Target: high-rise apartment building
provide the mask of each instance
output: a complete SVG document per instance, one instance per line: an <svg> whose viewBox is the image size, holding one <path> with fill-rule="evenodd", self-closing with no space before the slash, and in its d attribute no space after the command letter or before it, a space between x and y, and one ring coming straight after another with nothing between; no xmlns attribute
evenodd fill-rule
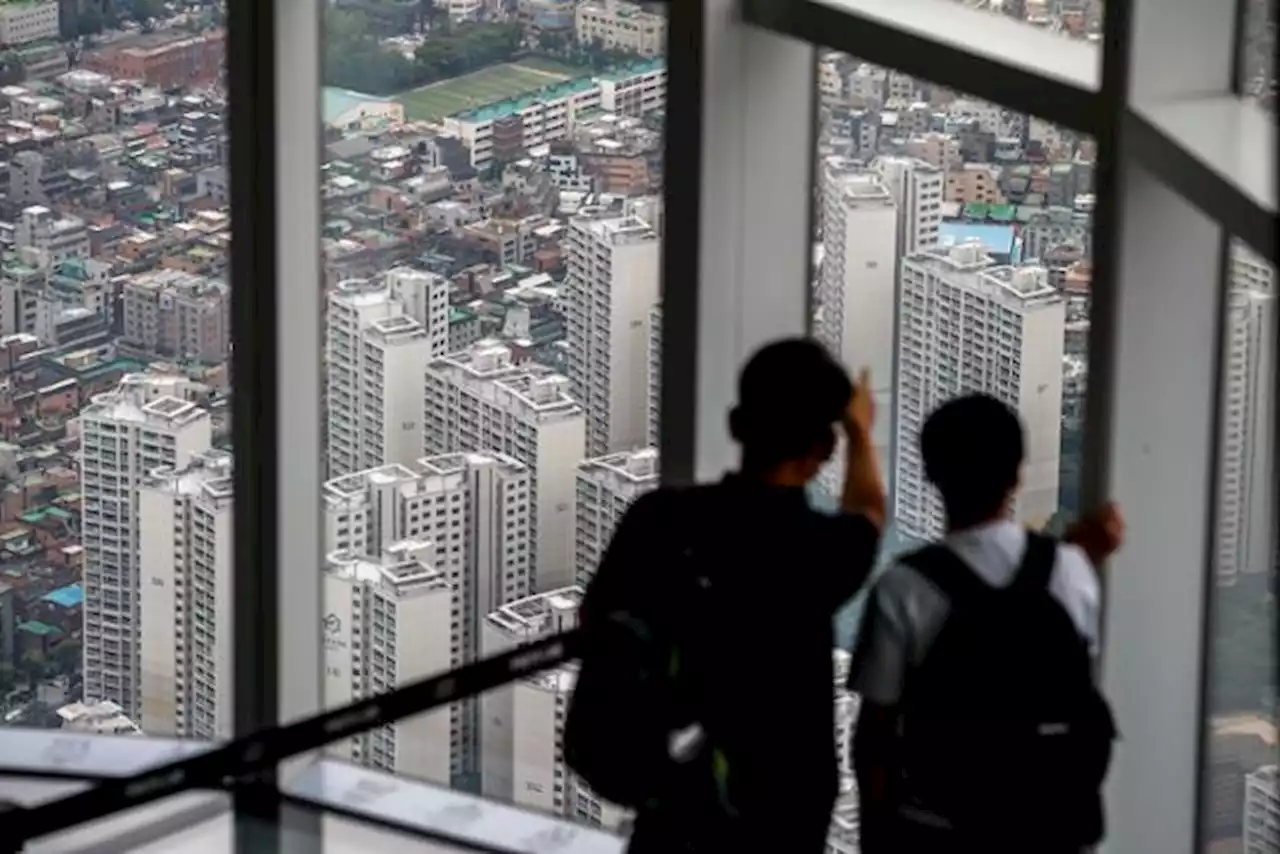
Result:
<svg viewBox="0 0 1280 854"><path fill-rule="evenodd" d="M378 558L341 550L328 556L323 578L324 701L331 708L390 690L400 685L449 671L455 630L452 622L453 590L446 573L436 568L435 555L438 545L423 540L408 540L389 545ZM452 783L456 749L451 709L442 709L369 731L329 747L331 753L364 765L442 784Z"/></svg>
<svg viewBox="0 0 1280 854"><path fill-rule="evenodd" d="M481 792L485 797L542 807L564 815L570 804L571 785L558 737L563 721L554 714L573 686L561 668L540 677L510 683L481 696ZM486 657L575 628L583 591L575 586L538 594L506 605L485 617L482 629L482 652Z"/></svg>
<svg viewBox="0 0 1280 854"><path fill-rule="evenodd" d="M839 796L833 811L827 843L827 854L857 854L860 828L856 782L851 753L853 733L860 705L860 697L847 689L851 655L843 649L836 649L833 653L835 720L835 739L839 768Z"/></svg>
<svg viewBox="0 0 1280 854"><path fill-rule="evenodd" d="M658 451L648 448L638 451L621 453L583 461L578 467L577 477L576 536L576 583L585 588L595 572L619 521L632 502L641 495L659 486Z"/></svg>
<svg viewBox="0 0 1280 854"><path fill-rule="evenodd" d="M133 276L126 280L120 296L123 326L121 340L148 355L193 360L214 364L224 362L230 354L230 287L225 281L170 269Z"/></svg>
<svg viewBox="0 0 1280 854"><path fill-rule="evenodd" d="M531 594L533 547L531 521L532 485L529 469L510 458L495 454L469 453L424 458L411 465L392 464L330 480L324 486L326 551L377 558L395 543L411 539L435 543L433 566L444 574L451 586L451 622L454 627L447 656L453 668L473 660L479 655L479 620L504 604ZM454 774L459 781L477 773L477 704L465 701L452 707Z"/></svg>
<svg viewBox="0 0 1280 854"><path fill-rule="evenodd" d="M1018 518L1034 523L1046 523L1058 508L1065 303L1041 266L1012 267L996 265L976 241L916 253L903 259L897 331L895 519L902 533L911 537L932 539L944 532L944 517L940 498L926 480L916 440L928 413L947 400L968 392L985 392L1005 402L1021 415L1025 434L1025 462L1016 507Z"/></svg>
<svg viewBox="0 0 1280 854"><path fill-rule="evenodd" d="M662 310L660 305L655 305L650 309L649 326L648 373L647 377L649 408L649 419L646 445L653 448L660 448L662 347Z"/></svg>
<svg viewBox="0 0 1280 854"><path fill-rule="evenodd" d="M1215 552L1215 574L1219 584L1234 584L1241 574L1260 574L1272 570L1273 539L1276 535L1276 487L1272 473L1274 464L1275 410L1272 400L1278 379L1274 344L1276 339L1277 297L1274 270L1265 260L1239 244L1232 250L1227 301L1226 356L1224 377L1217 506L1218 512Z"/></svg>
<svg viewBox="0 0 1280 854"><path fill-rule="evenodd" d="M646 9L636 3L619 0L589 0L578 5L575 14L575 34L578 41L585 45L597 45L604 49L625 51L647 57L661 56L666 51L666 37L667 21L664 15Z"/></svg>
<svg viewBox="0 0 1280 854"><path fill-rule="evenodd" d="M516 363L511 349L487 339L465 351L432 361L426 375L424 447L429 454L501 452L529 468L532 483L531 522L534 532L533 590L541 592L570 584L575 572L573 543L576 465L583 458L585 418L581 407L568 394L569 379L535 362Z"/></svg>
<svg viewBox="0 0 1280 854"><path fill-rule="evenodd" d="M1280 849L1280 765L1263 766L1246 776L1242 854L1273 854Z"/></svg>
<svg viewBox="0 0 1280 854"><path fill-rule="evenodd" d="M424 370L431 359L445 354L448 346L448 281L436 275L400 267L375 280L347 280L338 284L329 295L326 317L326 350L327 454L328 476L335 477L389 463L410 463L422 454L421 396Z"/></svg>
<svg viewBox="0 0 1280 854"><path fill-rule="evenodd" d="M139 524L140 725L148 735L187 737L211 740L232 738L232 625L233 505L232 456L225 451L211 450L192 458L185 466L159 468L148 473L139 485L137 509Z"/></svg>
<svg viewBox="0 0 1280 854"><path fill-rule="evenodd" d="M183 398L184 379L136 374L124 377L116 391L96 396L82 411L80 419L81 486L83 497L82 536L84 567L83 696L116 701L130 718L138 718L141 687L139 669L139 556L142 552L138 488L154 469L181 469L211 446L211 420L207 410Z"/></svg>
<svg viewBox="0 0 1280 854"><path fill-rule="evenodd" d="M817 290L816 336L853 372L866 366L871 372L875 401L881 413L890 413L894 378L894 331L897 308L895 269L898 259L899 214L890 192L879 176L843 158L828 158L823 170L822 261ZM891 472L891 418L878 418L872 439L883 472ZM838 461L824 471L823 484L834 491L840 470Z"/></svg>
<svg viewBox="0 0 1280 854"><path fill-rule="evenodd" d="M587 453L593 456L645 446L649 430L649 405L650 311L659 299L660 242L657 232L640 213L653 217L658 213L651 200L619 201L613 204L584 207L570 223L566 242L568 271L566 323L572 395L584 405L587 418Z"/></svg>
<svg viewBox="0 0 1280 854"><path fill-rule="evenodd" d="M409 465L392 464L328 480L324 485L326 550L376 557L392 544L409 539L436 542L435 564L455 587L456 601L453 618L460 626L452 659L457 666L478 655L478 620L507 602L525 597L532 592L531 475L528 468L511 458L498 454L465 453L427 457Z"/></svg>
<svg viewBox="0 0 1280 854"><path fill-rule="evenodd" d="M894 156L882 156L874 159L870 165L871 171L877 175L894 200L898 225L897 245L900 256L914 254L937 245L942 217L942 204L945 180L943 170L917 158Z"/></svg>

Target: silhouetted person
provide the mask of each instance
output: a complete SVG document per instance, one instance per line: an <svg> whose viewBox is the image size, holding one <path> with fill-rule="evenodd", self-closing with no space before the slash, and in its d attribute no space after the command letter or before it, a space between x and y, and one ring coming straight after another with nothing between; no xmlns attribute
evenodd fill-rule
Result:
<svg viewBox="0 0 1280 854"><path fill-rule="evenodd" d="M638 811L630 849L633 854L764 850L822 854L839 783L833 731L833 614L856 593L872 569L885 512L884 491L870 439L874 413L866 374L856 385L818 343L798 339L771 343L754 355L742 372L729 430L742 449L740 468L716 484L659 489L637 500L622 519L579 613L586 646L565 740L570 763L601 795ZM837 428L848 438L845 480L840 513L826 516L809 508L805 489L837 447Z"/></svg>
<svg viewBox="0 0 1280 854"><path fill-rule="evenodd" d="M1072 530L1062 543L1028 530L1011 519L1024 453L1022 426L1015 411L988 395L969 395L944 404L927 419L918 441L926 475L941 494L946 514L946 537L900 560L873 587L851 668L849 687L862 696L853 749L861 801L861 849L866 854L982 852L989 854L1077 852L1099 840L1103 831L1099 788L1107 770L1114 732L1108 707L1094 686L1092 661L1098 638L1101 587L1094 567L1120 546L1124 529L1118 511L1110 505Z"/></svg>

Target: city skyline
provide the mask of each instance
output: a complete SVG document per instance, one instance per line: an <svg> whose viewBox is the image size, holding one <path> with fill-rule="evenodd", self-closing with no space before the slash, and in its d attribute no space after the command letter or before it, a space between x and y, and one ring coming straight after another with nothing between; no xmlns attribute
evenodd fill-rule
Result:
<svg viewBox="0 0 1280 854"><path fill-rule="evenodd" d="M324 44L321 276L324 317L289 319L319 325L323 342L322 489L318 502L324 702L336 707L576 626L576 608L627 505L661 483L663 312L663 280L667 15L652 5L612 0L438 0L433 4L332 4ZM22 55L23 75L0 91L9 133L0 182L0 417L6 485L0 588L0 709L11 724L208 740L232 737L232 476L240 436L230 436L233 339L223 6L210 2L69 14L57 0L0 5L0 43ZM870 367L879 417L873 439L891 495L885 554L943 534L946 522L914 448L919 427L933 407L965 391L988 392L1015 408L1025 423L1027 460L1015 510L1020 522L1053 528L1078 512L1090 324L1097 144L1089 137L904 73L826 49L817 52L809 331L849 368ZM1275 766L1256 760L1253 740L1276 747L1275 686L1263 673L1275 595L1265 582L1275 566L1275 394L1276 270L1241 243L1225 259L1224 363L1212 570L1222 642L1208 658L1234 656L1207 720L1215 854L1273 852ZM559 743L576 665L570 664L328 747L331 756L619 831L630 818L574 779ZM1067 38L1098 39L1103 9L1096 0L967 2ZM843 854L857 851L856 788L846 762L829 845ZM847 743L858 699L842 691L843 650L835 650L839 745ZM818 506L839 496L839 454L814 483ZM1274 87L1254 50L1250 87L1266 99Z"/></svg>

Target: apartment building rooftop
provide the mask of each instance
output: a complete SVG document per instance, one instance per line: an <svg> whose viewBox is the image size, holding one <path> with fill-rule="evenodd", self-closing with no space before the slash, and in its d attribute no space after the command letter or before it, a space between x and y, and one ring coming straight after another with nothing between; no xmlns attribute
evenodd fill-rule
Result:
<svg viewBox="0 0 1280 854"><path fill-rule="evenodd" d="M199 405L171 393L190 384L185 377L157 376L146 374L129 374L124 376L116 390L94 396L82 412L82 418L91 421L113 421L163 425L182 425L208 417L208 412Z"/></svg>
<svg viewBox="0 0 1280 854"><path fill-rule="evenodd" d="M175 495L193 496L204 496L218 502L231 500L233 496L233 455L227 451L212 449L195 456L183 467L161 467L148 472L145 481L148 486L170 489Z"/></svg>
<svg viewBox="0 0 1280 854"><path fill-rule="evenodd" d="M353 278L340 281L333 288L332 297L345 304L355 307L378 305L384 302L390 298L390 290L384 282L374 279Z"/></svg>
<svg viewBox="0 0 1280 854"><path fill-rule="evenodd" d="M573 227L590 233L597 239L612 245L627 245L645 242L656 242L659 238L652 226L634 213L618 211L611 207L586 206L580 209L572 221Z"/></svg>
<svg viewBox="0 0 1280 854"><path fill-rule="evenodd" d="M411 539L387 545L380 557L374 558L348 550L341 550L330 553L326 558L327 569L330 573L352 580L381 585L389 591L399 592L407 588L445 590L452 589L446 574L433 566L436 552L435 543L429 540Z"/></svg>
<svg viewBox="0 0 1280 854"><path fill-rule="evenodd" d="M583 461L580 465L580 471L584 474L598 473L615 478L621 481L638 485L656 483L659 477L659 452L653 448L646 448L638 450L616 453Z"/></svg>
<svg viewBox="0 0 1280 854"><path fill-rule="evenodd" d="M574 130L573 147L578 154L625 157L649 154L659 150L662 144L662 134L645 126L641 119L609 112L603 112L580 119Z"/></svg>
<svg viewBox="0 0 1280 854"><path fill-rule="evenodd" d="M907 264L932 268L949 275L950 279L981 292L985 295L1021 305L1061 301L1062 297L1049 281L1048 272L1045 268L1034 265L1017 266L999 265L987 254L986 246L979 240L967 240L960 243L936 246L908 256L904 260Z"/></svg>
<svg viewBox="0 0 1280 854"><path fill-rule="evenodd" d="M212 303L225 299L229 293L227 282L217 279L173 269L163 269L134 276L125 282L125 287L132 290L171 293L189 299Z"/></svg>
<svg viewBox="0 0 1280 854"><path fill-rule="evenodd" d="M527 473L528 467L508 455L495 452L464 452L435 455L422 458L415 463L421 473L431 475L448 475L465 473L470 467L494 464L512 472Z"/></svg>
<svg viewBox="0 0 1280 854"><path fill-rule="evenodd" d="M371 322L367 330L370 337L387 343L391 343L414 339L425 339L428 335L426 328L414 318L408 315L396 315L391 317L377 319Z"/></svg>
<svg viewBox="0 0 1280 854"><path fill-rule="evenodd" d="M584 594L583 588L575 585L541 593L508 603L485 617L489 624L510 634L521 636L558 631L563 624L576 624L576 615Z"/></svg>
<svg viewBox="0 0 1280 854"><path fill-rule="evenodd" d="M578 414L582 412L581 406L568 395L568 378L540 364L530 362L514 363L512 349L492 339L485 339L475 344L469 349L434 360L430 366L431 370L448 372L472 388L484 385L487 380L494 388L507 392L532 411L541 414Z"/></svg>

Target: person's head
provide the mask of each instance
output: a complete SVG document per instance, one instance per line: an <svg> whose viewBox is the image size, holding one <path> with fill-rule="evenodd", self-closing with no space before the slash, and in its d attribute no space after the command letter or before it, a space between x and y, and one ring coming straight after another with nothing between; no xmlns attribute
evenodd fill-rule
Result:
<svg viewBox="0 0 1280 854"><path fill-rule="evenodd" d="M1023 430L1018 415L1001 401L984 394L971 394L946 402L928 417L920 434L920 449L926 475L941 493L949 522L954 527L972 526L997 518L1005 511L1018 484L1024 452Z"/></svg>
<svg viewBox="0 0 1280 854"><path fill-rule="evenodd" d="M730 413L730 432L742 448L742 468L754 476L796 486L812 478L834 451L836 440L834 425L841 419L851 399L853 386L845 371L820 344L810 339L794 338L772 342L756 352L742 370L738 385L738 404Z"/></svg>

